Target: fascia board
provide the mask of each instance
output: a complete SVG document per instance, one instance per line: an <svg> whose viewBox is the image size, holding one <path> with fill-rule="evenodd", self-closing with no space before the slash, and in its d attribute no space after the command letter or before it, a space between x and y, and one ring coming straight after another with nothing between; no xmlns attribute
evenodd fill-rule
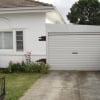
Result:
<svg viewBox="0 0 100 100"><path fill-rule="evenodd" d="M0 14L13 13L27 13L30 12L28 13L33 12L48 12L54 9L53 7L19 7L17 8L0 8Z"/></svg>

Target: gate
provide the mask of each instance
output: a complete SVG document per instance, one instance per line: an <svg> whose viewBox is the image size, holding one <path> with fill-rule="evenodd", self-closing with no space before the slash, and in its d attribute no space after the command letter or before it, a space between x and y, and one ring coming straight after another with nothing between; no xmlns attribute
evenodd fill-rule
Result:
<svg viewBox="0 0 100 100"><path fill-rule="evenodd" d="M3 78L0 78L0 100L4 100L5 96L5 77L1 77Z"/></svg>

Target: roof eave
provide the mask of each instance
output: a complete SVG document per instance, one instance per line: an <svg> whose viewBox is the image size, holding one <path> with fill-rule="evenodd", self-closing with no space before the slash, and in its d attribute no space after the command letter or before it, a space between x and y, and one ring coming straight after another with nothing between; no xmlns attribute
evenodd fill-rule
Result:
<svg viewBox="0 0 100 100"><path fill-rule="evenodd" d="M0 14L9 13L24 13L27 12L25 13L30 12L48 12L54 9L54 7L44 6L46 7L39 6L41 7L23 7L9 8L0 8Z"/></svg>

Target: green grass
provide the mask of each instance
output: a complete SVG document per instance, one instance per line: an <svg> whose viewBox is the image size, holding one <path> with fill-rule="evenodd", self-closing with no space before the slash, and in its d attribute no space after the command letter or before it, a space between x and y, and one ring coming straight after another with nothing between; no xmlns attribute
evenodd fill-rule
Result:
<svg viewBox="0 0 100 100"><path fill-rule="evenodd" d="M4 74L0 73L0 77L5 76L6 78L6 96L5 100L18 100L28 89L32 86L34 82L36 82L37 79L40 78L41 74L36 73L32 74L34 73L18 73L8 74Z"/></svg>

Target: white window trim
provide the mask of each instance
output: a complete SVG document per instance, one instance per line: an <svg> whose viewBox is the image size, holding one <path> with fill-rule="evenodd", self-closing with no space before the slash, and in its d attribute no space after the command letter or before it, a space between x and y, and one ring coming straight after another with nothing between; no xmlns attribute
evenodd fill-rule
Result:
<svg viewBox="0 0 100 100"><path fill-rule="evenodd" d="M24 52L24 30L15 30L15 45L16 43L15 47L16 45L15 50L17 52ZM17 51L17 45L16 40L17 42L16 37L16 31L23 31L23 50L21 51Z"/></svg>
<svg viewBox="0 0 100 100"><path fill-rule="evenodd" d="M8 31L13 33L13 49L0 49L1 54L3 52L18 52L23 53L24 51L24 45L25 47L24 40L24 30L22 29L18 29L10 30L12 29L8 29L4 30L0 30L0 32L8 32ZM23 31L23 51L17 51L16 48L16 31Z"/></svg>
<svg viewBox="0 0 100 100"><path fill-rule="evenodd" d="M13 48L11 49L0 49L1 53L3 50L4 52L7 51L13 51L14 49L14 36L13 32L14 34L13 30L0 30L0 32L12 32L13 36Z"/></svg>

